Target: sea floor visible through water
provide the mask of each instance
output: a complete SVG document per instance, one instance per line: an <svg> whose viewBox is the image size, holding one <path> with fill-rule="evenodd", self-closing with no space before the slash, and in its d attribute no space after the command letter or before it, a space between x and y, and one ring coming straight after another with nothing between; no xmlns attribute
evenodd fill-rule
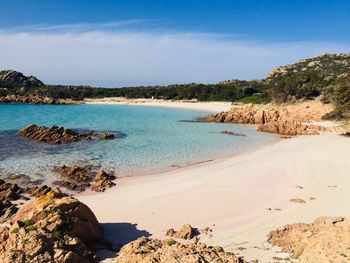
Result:
<svg viewBox="0 0 350 263"><path fill-rule="evenodd" d="M51 171L54 166L91 164L107 170L112 170L119 176L126 176L153 173L184 166L193 163L204 162L218 157L237 153L247 149L278 140L278 136L257 132L253 126L196 122L196 118L211 113L191 110L141 106L113 105L36 105L2 104L0 108L0 178L11 177L17 179L26 178L49 184L56 179L56 175ZM32 123L45 126L56 125L74 129L119 132L122 136L113 140L96 140L76 142L68 144L55 145L28 141L17 134L18 130ZM236 136L221 134L225 130L246 136Z"/></svg>

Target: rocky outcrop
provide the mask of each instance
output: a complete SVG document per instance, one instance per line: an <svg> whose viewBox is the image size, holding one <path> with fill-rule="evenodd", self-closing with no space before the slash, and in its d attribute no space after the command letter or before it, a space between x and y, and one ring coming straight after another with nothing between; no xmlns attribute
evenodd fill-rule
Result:
<svg viewBox="0 0 350 263"><path fill-rule="evenodd" d="M249 104L241 107L233 107L229 112L222 112L217 114L199 118L200 120L205 121L223 123L253 124L258 125L258 131L281 134L284 135L314 135L326 129L320 126L304 124L292 118L287 110L281 107L270 105L263 105L265 106Z"/></svg>
<svg viewBox="0 0 350 263"><path fill-rule="evenodd" d="M54 192L58 195L63 196L68 196L62 193L59 189L55 188L48 187L47 185L29 187L25 189L21 187L14 183L6 182L0 179L0 223L6 222L10 218L17 212L18 208L18 203L22 203L24 201L29 200L29 196L39 197L46 194L50 192ZM17 201L16 203L13 201Z"/></svg>
<svg viewBox="0 0 350 263"><path fill-rule="evenodd" d="M330 78L337 78L342 77L349 72L350 60L350 54L340 53L335 54L322 54L317 56L313 58L303 59L296 63L278 67L273 69L269 72L267 76L267 80L271 80L280 78L300 72L312 71L318 75L322 76L326 82Z"/></svg>
<svg viewBox="0 0 350 263"><path fill-rule="evenodd" d="M101 171L98 171L92 183L91 189L94 191L99 192L103 192L108 189L116 185L115 184L113 181L117 178L113 175L111 175L107 173L103 170L99 170Z"/></svg>
<svg viewBox="0 0 350 263"><path fill-rule="evenodd" d="M114 133L97 133L92 131L85 133L79 133L70 129L62 127L55 126L47 127L32 124L24 128L19 131L19 135L23 136L24 138L40 142L59 144L63 142L67 143L79 141L84 140L89 140L93 138L109 139L114 138Z"/></svg>
<svg viewBox="0 0 350 263"><path fill-rule="evenodd" d="M15 201L20 199L23 198L22 193L23 195L23 189L21 188L16 184L7 183L4 181L0 179L0 223L2 223L9 219L18 209L17 206L12 203L12 201Z"/></svg>
<svg viewBox="0 0 350 263"><path fill-rule="evenodd" d="M98 168L90 165L81 167L76 165L74 166L68 166L56 167L52 170L58 174L64 179L53 183L56 185L64 187L77 192L82 192L89 188L94 191L99 192L103 192L109 188L115 186L114 180L116 179L116 176L112 174L108 174L105 170L98 170Z"/></svg>
<svg viewBox="0 0 350 263"><path fill-rule="evenodd" d="M0 103L9 103L30 104L56 104L60 105L67 104L76 104L81 102L70 99L59 99L51 98L46 96L42 96L31 94L30 94L25 96L17 95L9 95L0 97Z"/></svg>
<svg viewBox="0 0 350 263"><path fill-rule="evenodd" d="M46 89L46 85L34 76L25 76L21 73L16 71L10 70L6 70L4 71L0 71L0 94L3 94L0 97L0 103L14 103L37 104L75 104L80 102L70 99L57 99L42 95L38 95L43 93L43 89Z"/></svg>
<svg viewBox="0 0 350 263"><path fill-rule="evenodd" d="M46 185L40 185L42 186L37 186L29 187L26 189L25 190L26 193L30 194L30 195L35 197L39 197L48 193L52 191L54 191L58 193L60 193L60 190L58 189L54 189Z"/></svg>
<svg viewBox="0 0 350 263"><path fill-rule="evenodd" d="M162 241L155 239L151 239L144 237L142 237L124 246L121 250L115 262L118 263L133 263L137 262L139 263L162 262L184 262L188 263L209 262L219 262L242 263L247 262L242 258L238 257L231 253L225 252L222 247L208 247L203 243L182 244L170 239Z"/></svg>
<svg viewBox="0 0 350 263"><path fill-rule="evenodd" d="M298 257L301 263L337 262L347 262L350 257L350 219L341 217L319 217L310 224L300 223L287 225L277 230L270 233L268 237L268 242L274 245L282 248L282 251L291 253L296 257Z"/></svg>
<svg viewBox="0 0 350 263"><path fill-rule="evenodd" d="M183 239L187 239L187 240L191 239L196 235L198 234L198 230L194 228L189 224L186 224L182 226L180 230L176 231L173 229L172 228L167 230L166 232L166 236Z"/></svg>
<svg viewBox="0 0 350 263"><path fill-rule="evenodd" d="M5 201L12 201L17 200L21 198L21 194L23 193L23 189L18 186L17 184L6 183L6 182L0 179L0 200Z"/></svg>
<svg viewBox="0 0 350 263"><path fill-rule="evenodd" d="M40 263L49 262L61 262L65 263L72 262L96 262L97 258L95 251L96 244L100 242L104 242L102 230L96 218L90 209L85 205L72 197L64 197L54 192L50 192L34 200L28 202L21 207L6 225L0 225L0 262L6 263L19 262L36 262Z"/></svg>

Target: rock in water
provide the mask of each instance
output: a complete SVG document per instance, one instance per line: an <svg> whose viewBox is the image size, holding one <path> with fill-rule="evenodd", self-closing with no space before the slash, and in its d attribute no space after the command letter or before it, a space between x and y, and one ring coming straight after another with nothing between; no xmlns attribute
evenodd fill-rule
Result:
<svg viewBox="0 0 350 263"><path fill-rule="evenodd" d="M222 131L221 134L235 136L239 136L243 137L247 136L243 134L238 134L234 132L225 130L226 131Z"/></svg>
<svg viewBox="0 0 350 263"><path fill-rule="evenodd" d="M79 133L63 127L53 126L49 127L41 126L42 127L32 124L24 128L19 131L19 135L23 136L25 138L36 141L50 143L59 144L63 142L67 143L79 141L92 139L93 137L97 137L101 139L110 139L114 138L114 133L97 133L92 131L85 133Z"/></svg>

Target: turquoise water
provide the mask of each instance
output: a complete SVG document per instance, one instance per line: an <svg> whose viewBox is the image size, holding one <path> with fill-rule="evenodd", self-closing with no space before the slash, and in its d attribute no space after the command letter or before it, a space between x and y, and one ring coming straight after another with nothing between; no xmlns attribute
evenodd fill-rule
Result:
<svg viewBox="0 0 350 263"><path fill-rule="evenodd" d="M41 179L49 182L56 176L50 172L53 166L89 163L100 165L106 169L111 169L121 176L155 172L168 169L173 166L208 160L216 156L237 152L253 146L275 140L275 136L268 134L256 132L254 127L240 125L208 123L186 122L209 113L195 111L153 107L108 105L22 105L0 104L0 176L6 174L24 174L36 179ZM98 131L119 131L125 136L112 140L101 140L85 141L59 145L51 145L29 141L19 137L16 133L19 129L33 123L40 125L57 125L75 129L86 129ZM247 135L245 137L230 136L221 134L224 129Z"/></svg>

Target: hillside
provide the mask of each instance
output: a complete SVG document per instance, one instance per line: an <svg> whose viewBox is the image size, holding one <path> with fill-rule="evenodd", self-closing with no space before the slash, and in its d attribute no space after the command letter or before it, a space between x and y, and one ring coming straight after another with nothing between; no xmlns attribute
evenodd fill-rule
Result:
<svg viewBox="0 0 350 263"><path fill-rule="evenodd" d="M325 103L334 103L337 107L334 112L324 117L329 118L348 118L350 110L350 54L324 54L313 58L301 60L297 63L279 67L274 69L270 72L265 80L269 88L272 99L276 102L284 102L292 100L305 99L310 99L322 95L322 101Z"/></svg>
<svg viewBox="0 0 350 263"><path fill-rule="evenodd" d="M278 67L272 70L265 79L248 81L242 80L228 80L213 84L200 84L194 83L163 86L147 86L120 88L95 88L87 86L46 85L33 76L26 77L21 73L14 71L0 71L0 98L10 95L23 96L35 95L49 97L55 99L70 99L81 100L85 98L119 97L134 98L149 98L175 100L183 99L187 100L196 99L200 101L230 101L246 103L266 103L272 100L277 103L290 102L302 99L312 99L321 95L323 103L335 103L336 109L324 118L339 119L350 117L350 54L343 54L323 54L313 58L303 59L296 63Z"/></svg>

